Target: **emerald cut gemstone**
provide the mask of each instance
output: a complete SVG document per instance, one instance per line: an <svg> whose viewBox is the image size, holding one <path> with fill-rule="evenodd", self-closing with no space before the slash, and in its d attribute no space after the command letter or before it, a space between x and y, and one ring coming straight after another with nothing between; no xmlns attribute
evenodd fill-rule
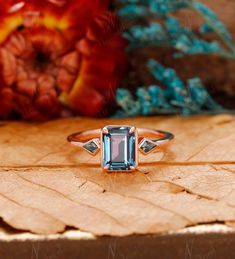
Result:
<svg viewBox="0 0 235 259"><path fill-rule="evenodd" d="M134 169L137 165L137 142L138 142L135 128L128 126L109 126L104 128L102 135L102 167L110 171L124 171Z"/></svg>

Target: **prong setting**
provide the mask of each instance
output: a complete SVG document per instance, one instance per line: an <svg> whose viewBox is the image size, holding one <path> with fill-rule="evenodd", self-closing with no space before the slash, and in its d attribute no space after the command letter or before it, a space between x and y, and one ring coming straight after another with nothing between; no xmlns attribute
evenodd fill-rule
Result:
<svg viewBox="0 0 235 259"><path fill-rule="evenodd" d="M107 171L109 169L109 165L107 165L103 167L103 170Z"/></svg>
<svg viewBox="0 0 235 259"><path fill-rule="evenodd" d="M129 133L129 134L133 134L136 130L136 126L135 128L134 126L130 128Z"/></svg>
<svg viewBox="0 0 235 259"><path fill-rule="evenodd" d="M108 128L106 127L105 126L102 130L102 133L105 134L109 134Z"/></svg>

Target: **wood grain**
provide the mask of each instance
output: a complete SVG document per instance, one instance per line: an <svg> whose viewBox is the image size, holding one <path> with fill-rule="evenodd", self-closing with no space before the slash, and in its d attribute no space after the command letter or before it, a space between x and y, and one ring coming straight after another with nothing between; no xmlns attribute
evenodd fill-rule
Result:
<svg viewBox="0 0 235 259"><path fill-rule="evenodd" d="M229 115L212 116L184 118L178 117L158 117L118 120L96 120L80 118L60 120L41 124L29 124L17 122L1 122L0 130L0 217L8 224L16 229L42 234L63 232L67 226L97 235L106 235L121 236L133 234L148 234L169 231L203 223L223 222L234 227L235 217L235 122L235 118ZM91 158L85 153L69 145L66 141L67 135L75 131L101 127L107 124L133 124L140 127L156 128L173 132L176 136L174 143L146 157L141 157L141 165L138 171L131 173L103 173L99 167L98 158Z"/></svg>

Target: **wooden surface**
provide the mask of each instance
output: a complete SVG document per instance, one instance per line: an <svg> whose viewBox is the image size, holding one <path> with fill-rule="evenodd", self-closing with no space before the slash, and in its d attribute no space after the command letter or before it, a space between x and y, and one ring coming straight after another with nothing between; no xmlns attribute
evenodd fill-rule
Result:
<svg viewBox="0 0 235 259"><path fill-rule="evenodd" d="M62 234L40 235L25 233L16 233L10 230L10 233L0 229L0 258L9 259L23 258L26 259L63 259L67 258L72 259L92 259L96 258L113 259L141 259L145 258L152 259L228 259L235 258L235 230L226 226L221 224L214 225L202 225L188 228L181 230L155 235L138 235L123 237L96 237L91 234L73 230L69 230Z"/></svg>
<svg viewBox="0 0 235 259"><path fill-rule="evenodd" d="M126 236L132 234L153 234L176 230L189 226L207 223L223 222L228 225L233 226L235 221L235 121L234 117L227 115L218 116L182 118L178 117L157 117L133 119L128 119L120 121L102 120L94 120L81 118L55 121L39 125L28 124L13 122L1 122L0 128L0 216L4 222L16 229L30 231L34 233L45 234L63 232L67 226L96 235ZM173 132L177 136L173 144L147 157L141 157L142 164L136 173L103 173L99 167L98 159L91 158L85 153L80 151L66 143L66 136L72 132L116 123L133 124L140 127L156 128Z"/></svg>

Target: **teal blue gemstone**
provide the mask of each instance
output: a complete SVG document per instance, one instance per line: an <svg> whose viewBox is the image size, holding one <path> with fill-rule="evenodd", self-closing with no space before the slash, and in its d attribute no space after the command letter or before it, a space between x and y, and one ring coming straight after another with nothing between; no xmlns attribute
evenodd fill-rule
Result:
<svg viewBox="0 0 235 259"><path fill-rule="evenodd" d="M151 151L157 147L158 146L154 144L147 140L145 140L140 147L141 150L146 154L147 154Z"/></svg>
<svg viewBox="0 0 235 259"><path fill-rule="evenodd" d="M83 148L84 148L93 154L95 154L99 148L97 144L93 141L92 141L88 143L83 146Z"/></svg>
<svg viewBox="0 0 235 259"><path fill-rule="evenodd" d="M137 167L137 159L136 148L137 142L136 135L136 131L131 133L130 132L131 126L124 127L120 126L107 126L108 132L107 134L103 133L102 138L102 146L103 144L102 151L103 149L102 156L102 166L106 168L110 171L122 171L131 170L131 167Z"/></svg>

